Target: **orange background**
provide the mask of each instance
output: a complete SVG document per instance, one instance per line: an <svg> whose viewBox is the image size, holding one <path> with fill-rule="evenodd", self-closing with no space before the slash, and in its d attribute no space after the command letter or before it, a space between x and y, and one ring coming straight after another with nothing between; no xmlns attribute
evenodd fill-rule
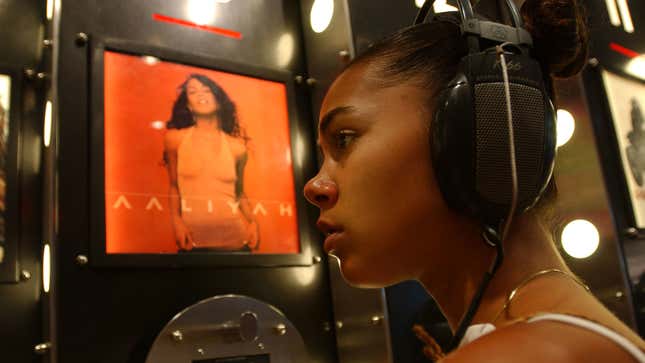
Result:
<svg viewBox="0 0 645 363"><path fill-rule="evenodd" d="M248 160L245 170L244 190L254 210L259 202L267 213L259 212L254 215L260 227L260 248L253 252L278 254L299 253L299 246L288 118L286 87L282 83L168 62L146 62L142 57L104 51L105 116L105 170L106 214L106 253L177 253L168 205L169 178L163 159L165 124L170 118L173 104L179 93L178 88L192 72L202 74L212 79L222 87L237 107L239 123L251 139L248 145ZM145 209L152 197L157 198L163 209ZM113 208L121 196L126 198L130 208L121 203L118 208ZM280 204L291 207L291 215L280 212Z"/></svg>

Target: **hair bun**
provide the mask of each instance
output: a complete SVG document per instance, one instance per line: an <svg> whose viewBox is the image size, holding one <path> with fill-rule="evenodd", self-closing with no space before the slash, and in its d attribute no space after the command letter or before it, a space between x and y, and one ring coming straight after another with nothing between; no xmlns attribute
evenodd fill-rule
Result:
<svg viewBox="0 0 645 363"><path fill-rule="evenodd" d="M565 78L577 74L585 65L587 56L588 36L584 9L578 4L578 0L526 0L522 6L521 11L525 24L526 29L530 32L533 38L534 48L536 55L545 65L551 75L556 77Z"/></svg>

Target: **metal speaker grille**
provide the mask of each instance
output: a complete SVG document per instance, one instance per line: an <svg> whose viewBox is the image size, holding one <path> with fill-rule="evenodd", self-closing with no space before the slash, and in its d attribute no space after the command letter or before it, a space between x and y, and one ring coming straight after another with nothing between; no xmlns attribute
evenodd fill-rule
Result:
<svg viewBox="0 0 645 363"><path fill-rule="evenodd" d="M476 190L486 201L503 205L510 205L512 197L512 187L505 93L503 82L475 84L476 136ZM544 102L540 89L518 84L510 84L510 88L518 181L518 208L525 208L539 192L544 150Z"/></svg>

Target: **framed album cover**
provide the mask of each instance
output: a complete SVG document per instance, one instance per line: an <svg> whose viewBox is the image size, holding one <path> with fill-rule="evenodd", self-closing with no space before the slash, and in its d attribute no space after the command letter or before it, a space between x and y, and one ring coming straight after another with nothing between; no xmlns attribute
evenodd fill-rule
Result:
<svg viewBox="0 0 645 363"><path fill-rule="evenodd" d="M295 145L307 145L301 128L295 120L292 78L288 73L262 69L119 41L99 42L93 49L92 184L93 188L92 251L94 258L105 264L148 265L273 265L310 264L312 259L307 245L309 228L303 225L303 199L299 191L304 183L302 166L294 161Z"/></svg>
<svg viewBox="0 0 645 363"><path fill-rule="evenodd" d="M602 70L602 78L616 136L627 187L633 211L636 228L645 229L645 113L645 83L637 80L624 77L608 71Z"/></svg>

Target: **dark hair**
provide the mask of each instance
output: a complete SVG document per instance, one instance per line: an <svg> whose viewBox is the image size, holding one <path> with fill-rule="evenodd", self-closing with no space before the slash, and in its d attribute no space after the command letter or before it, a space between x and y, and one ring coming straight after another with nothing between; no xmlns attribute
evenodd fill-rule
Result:
<svg viewBox="0 0 645 363"><path fill-rule="evenodd" d="M365 52L351 62L348 67L358 64L368 65L366 76L378 86L387 87L402 84L415 85L427 90L425 106L429 115L435 109L438 93L455 77L460 59L468 53L467 45L454 18L444 15L434 21L403 29L373 45ZM526 0L521 9L526 28L532 35L534 46L534 55L542 64L544 72L551 77L565 78L578 74L586 63L588 42L588 36L584 9L578 4L578 0ZM533 209L543 222L551 227L556 223L556 213L551 206L557 195L557 188L553 177L541 199Z"/></svg>
<svg viewBox="0 0 645 363"><path fill-rule="evenodd" d="M171 119L166 124L166 128L171 129L180 129L190 127L195 124L192 114L187 105L188 101L187 92L186 88L188 83L191 79L195 79L210 89L213 94L218 105L217 115L219 118L219 126L221 130L230 135L236 137L245 137L237 119L236 107L224 90L216 83L205 75L197 74L192 74L177 88L180 92L173 106Z"/></svg>

